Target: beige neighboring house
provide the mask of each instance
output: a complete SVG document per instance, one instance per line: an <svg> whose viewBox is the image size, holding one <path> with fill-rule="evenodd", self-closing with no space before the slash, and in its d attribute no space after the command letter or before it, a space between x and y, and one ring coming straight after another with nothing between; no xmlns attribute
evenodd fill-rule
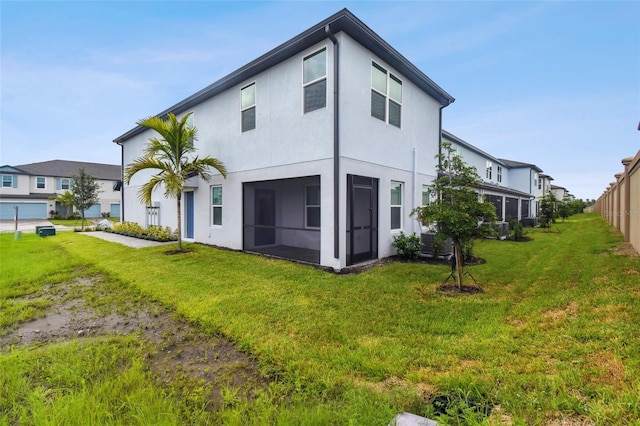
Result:
<svg viewBox="0 0 640 426"><path fill-rule="evenodd" d="M121 166L117 165L60 160L52 160L43 162L12 166L6 165L0 167L1 182L0 191L0 219L5 220L14 219L17 206L19 219L48 219L56 212L66 214L65 207L50 198L71 190L72 176L78 174L80 169L84 168L85 172L95 178L100 187L99 203L93 206L84 213L86 218L98 218L107 213L112 217L121 217Z"/></svg>
<svg viewBox="0 0 640 426"><path fill-rule="evenodd" d="M566 195L567 196L574 198L572 196L566 188L560 186L552 185L550 191L553 193L557 200L562 201Z"/></svg>

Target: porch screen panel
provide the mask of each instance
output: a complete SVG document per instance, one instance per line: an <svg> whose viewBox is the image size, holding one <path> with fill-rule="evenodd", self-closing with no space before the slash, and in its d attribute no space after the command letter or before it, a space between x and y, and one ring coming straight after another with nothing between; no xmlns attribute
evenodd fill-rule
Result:
<svg viewBox="0 0 640 426"><path fill-rule="evenodd" d="M518 219L518 198L506 197L505 200L505 206L506 220L513 219Z"/></svg>
<svg viewBox="0 0 640 426"><path fill-rule="evenodd" d="M529 200L521 200L521 212L522 218L529 218L530 202Z"/></svg>
<svg viewBox="0 0 640 426"><path fill-rule="evenodd" d="M498 219L498 220L502 220L503 216L503 212L502 205L503 197L494 195L486 195L486 202L490 202L491 203L495 206L496 210L496 215Z"/></svg>

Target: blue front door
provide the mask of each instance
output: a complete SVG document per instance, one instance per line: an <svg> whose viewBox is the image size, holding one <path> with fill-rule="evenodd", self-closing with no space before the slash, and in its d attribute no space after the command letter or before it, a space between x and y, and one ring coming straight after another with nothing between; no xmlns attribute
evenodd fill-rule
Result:
<svg viewBox="0 0 640 426"><path fill-rule="evenodd" d="M194 194L191 190L190 192L185 192L185 238L194 238Z"/></svg>

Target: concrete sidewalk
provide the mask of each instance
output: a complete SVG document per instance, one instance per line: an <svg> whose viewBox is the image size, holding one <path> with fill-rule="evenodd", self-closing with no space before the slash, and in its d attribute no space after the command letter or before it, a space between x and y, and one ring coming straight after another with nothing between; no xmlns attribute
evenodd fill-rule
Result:
<svg viewBox="0 0 640 426"><path fill-rule="evenodd" d="M66 230L72 230L75 228L62 225L53 225L50 221L46 220L19 220L17 229L23 233L35 233L36 226L53 226L56 230L56 232ZM15 232L16 228L15 220L0 220L0 232L2 233Z"/></svg>

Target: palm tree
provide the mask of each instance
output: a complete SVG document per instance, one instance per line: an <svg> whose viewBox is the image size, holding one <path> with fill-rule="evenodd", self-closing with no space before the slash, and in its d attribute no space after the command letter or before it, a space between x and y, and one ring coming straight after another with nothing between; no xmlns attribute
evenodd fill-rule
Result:
<svg viewBox="0 0 640 426"><path fill-rule="evenodd" d="M138 121L138 125L154 130L160 135L159 139L155 137L149 140L145 149L144 154L125 167L124 174L124 183L129 184L133 175L142 170L151 169L159 170L139 190L138 197L146 205L150 205L153 191L160 186L164 186L164 196L170 198L175 198L177 202L177 220L178 250L182 252L181 223L181 198L185 183L188 178L198 176L208 183L211 178L209 168L216 169L223 177L227 176L226 168L220 160L209 156L202 158L192 156L196 150L194 144L197 134L197 129L187 123L190 113L178 120L173 113L169 113L166 120L154 116Z"/></svg>
<svg viewBox="0 0 640 426"><path fill-rule="evenodd" d="M65 219L72 213L72 208L74 204L73 193L70 191L66 191L61 194L57 194L49 198L50 200L54 200L61 205L65 207Z"/></svg>

